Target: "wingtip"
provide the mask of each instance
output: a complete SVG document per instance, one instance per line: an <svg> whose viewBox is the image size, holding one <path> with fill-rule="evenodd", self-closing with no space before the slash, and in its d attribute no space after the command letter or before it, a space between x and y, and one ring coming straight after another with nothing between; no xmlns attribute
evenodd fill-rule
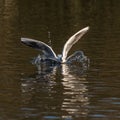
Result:
<svg viewBox="0 0 120 120"><path fill-rule="evenodd" d="M32 40L28 38L21 38L21 42L27 45L31 42L32 42Z"/></svg>
<svg viewBox="0 0 120 120"><path fill-rule="evenodd" d="M91 28L89 26L88 26L83 29L87 31Z"/></svg>
<svg viewBox="0 0 120 120"><path fill-rule="evenodd" d="M81 32L85 33L91 28L88 26L84 28L79 31L81 34Z"/></svg>
<svg viewBox="0 0 120 120"><path fill-rule="evenodd" d="M21 39L22 44L25 40L24 38L21 38Z"/></svg>
<svg viewBox="0 0 120 120"><path fill-rule="evenodd" d="M21 38L21 42L24 42L26 39L27 38Z"/></svg>
<svg viewBox="0 0 120 120"><path fill-rule="evenodd" d="M26 38L22 37L21 40L22 43L28 43L34 41L35 41L35 40L28 38Z"/></svg>

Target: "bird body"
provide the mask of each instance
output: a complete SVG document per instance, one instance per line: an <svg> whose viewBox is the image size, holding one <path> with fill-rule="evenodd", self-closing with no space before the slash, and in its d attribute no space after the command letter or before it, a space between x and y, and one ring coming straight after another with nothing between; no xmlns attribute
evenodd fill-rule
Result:
<svg viewBox="0 0 120 120"><path fill-rule="evenodd" d="M37 60L40 61L40 60L44 61L48 60L49 61L55 61L57 63L61 63L59 64L66 63L71 59L69 58L73 58L74 54L75 56L76 52L72 55L68 57L67 56L69 51L73 45L77 42L78 42L78 41L89 29L89 27L86 27L76 33L71 37L70 37L66 43L65 44L63 48L62 54L58 55L56 55L52 48L45 43L40 41L35 40L27 38L21 38L21 42L25 44L26 45L41 51L43 52L43 57L38 56ZM79 54L78 53L80 54L80 52L76 53ZM83 54L82 52L81 54Z"/></svg>

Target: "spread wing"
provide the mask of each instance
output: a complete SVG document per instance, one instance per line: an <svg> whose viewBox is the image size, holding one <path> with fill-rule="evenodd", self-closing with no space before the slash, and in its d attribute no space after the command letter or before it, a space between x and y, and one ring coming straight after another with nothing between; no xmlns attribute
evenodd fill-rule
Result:
<svg viewBox="0 0 120 120"><path fill-rule="evenodd" d="M85 28L79 31L71 37L70 37L66 43L65 43L62 54L62 61L63 63L66 62L67 55L72 46L77 42L78 42L78 41L89 29L89 27L85 27Z"/></svg>
<svg viewBox="0 0 120 120"><path fill-rule="evenodd" d="M55 53L52 48L43 42L31 39L27 38L21 38L21 42L28 46L29 46L38 50L42 51L46 57L52 58L56 59L57 58Z"/></svg>

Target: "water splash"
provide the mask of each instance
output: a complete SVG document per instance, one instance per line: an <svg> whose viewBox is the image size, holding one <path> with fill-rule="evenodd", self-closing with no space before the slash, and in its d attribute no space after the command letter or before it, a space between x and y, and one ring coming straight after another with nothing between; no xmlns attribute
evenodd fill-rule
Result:
<svg viewBox="0 0 120 120"><path fill-rule="evenodd" d="M83 51L77 51L69 57L68 58L66 63L65 64L69 65L73 65L78 66L85 71L89 69L90 63L90 59L86 56L85 56ZM44 55L40 55L40 53L37 57L33 58L32 63L32 64L37 66L38 70L41 71L41 67L43 66L47 66L48 68L54 66L52 67L57 66L58 66L61 64L59 63L53 59L49 59Z"/></svg>

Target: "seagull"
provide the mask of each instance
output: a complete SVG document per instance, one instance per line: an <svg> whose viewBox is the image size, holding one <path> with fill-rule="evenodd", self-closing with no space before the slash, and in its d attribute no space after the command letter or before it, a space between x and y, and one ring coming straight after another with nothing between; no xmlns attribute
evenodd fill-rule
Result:
<svg viewBox="0 0 120 120"><path fill-rule="evenodd" d="M42 61L46 62L44 61L53 61L57 63L64 64L62 63L66 63L71 59L69 58L73 58L73 56L75 56L81 53L80 51L76 52L68 57L67 58L68 53L74 44L78 42L83 35L89 30L89 26L87 27L86 27L82 29L69 38L65 44L63 48L62 54L58 55L55 55L57 54L53 51L52 47L41 41L36 40L28 38L21 38L21 42L26 45L31 47L40 51L42 51L43 55L42 57L38 56L39 59L37 59L41 62Z"/></svg>

